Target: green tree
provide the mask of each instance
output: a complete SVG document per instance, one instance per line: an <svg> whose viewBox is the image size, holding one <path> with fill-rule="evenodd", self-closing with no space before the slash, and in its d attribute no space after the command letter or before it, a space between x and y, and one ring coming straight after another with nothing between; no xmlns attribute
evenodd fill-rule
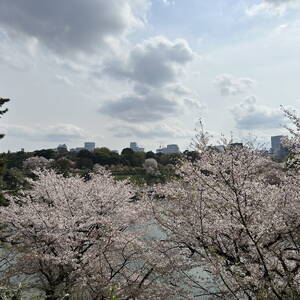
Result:
<svg viewBox="0 0 300 300"><path fill-rule="evenodd" d="M164 154L159 157L159 163L163 165L167 165L169 164L176 165L182 158L182 154L180 153L170 153L168 154Z"/></svg>
<svg viewBox="0 0 300 300"><path fill-rule="evenodd" d="M108 165L112 164L112 157L111 152L108 148L104 147L100 147L102 148L96 148L94 151L94 160L93 158L94 163L96 163L102 165Z"/></svg>
<svg viewBox="0 0 300 300"><path fill-rule="evenodd" d="M133 156L132 162L132 166L137 167L142 167L143 164L145 160L145 153L143 152L135 152Z"/></svg>
<svg viewBox="0 0 300 300"><path fill-rule="evenodd" d="M83 149L79 151L77 155L77 158L87 158L93 160L93 155L94 157L93 153L85 149Z"/></svg>
<svg viewBox="0 0 300 300"><path fill-rule="evenodd" d="M0 108L6 103L10 101L10 99L6 98L0 98ZM0 116L4 114L8 111L8 108L6 108L3 110L0 109ZM4 137L4 134L0 134L0 139Z"/></svg>
<svg viewBox="0 0 300 300"><path fill-rule="evenodd" d="M121 155L121 162L124 166L125 165L131 166L133 161L134 153L134 151L133 150L129 148L126 148L122 150Z"/></svg>
<svg viewBox="0 0 300 300"><path fill-rule="evenodd" d="M76 167L82 170L92 170L93 166L93 163L92 159L84 157L79 157L76 163Z"/></svg>
<svg viewBox="0 0 300 300"><path fill-rule="evenodd" d="M150 151L148 151L147 153L146 151L145 158L146 159L147 159L151 158L156 159L156 154L154 152Z"/></svg>
<svg viewBox="0 0 300 300"><path fill-rule="evenodd" d="M52 149L41 149L43 150L38 150L34 151L34 156L44 157L45 158L49 160L50 159L54 159L56 155L55 151Z"/></svg>
<svg viewBox="0 0 300 300"><path fill-rule="evenodd" d="M21 151L13 153L9 152L8 152L6 156L7 164L7 168L9 169L14 168L23 169L23 162L28 158L32 156L32 153L25 152Z"/></svg>
<svg viewBox="0 0 300 300"><path fill-rule="evenodd" d="M2 205L6 205L7 203L7 202L4 198L2 193L3 187L3 175L5 168L6 164L6 160L2 156L0 159L0 206ZM10 101L8 98L0 98L0 108L5 104L6 103ZM0 117L8 111L8 109L6 108L2 110L0 109L0 113ZM4 136L4 134L0 134L0 138L1 140Z"/></svg>
<svg viewBox="0 0 300 300"><path fill-rule="evenodd" d="M76 163L74 163L65 157L62 157L54 161L53 165L55 170L59 173L64 174L62 175L67 176L69 173L71 169L75 164Z"/></svg>

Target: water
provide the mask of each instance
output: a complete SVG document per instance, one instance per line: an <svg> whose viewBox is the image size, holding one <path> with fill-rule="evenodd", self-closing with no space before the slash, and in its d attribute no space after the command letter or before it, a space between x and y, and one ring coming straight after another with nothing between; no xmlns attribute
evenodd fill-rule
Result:
<svg viewBox="0 0 300 300"><path fill-rule="evenodd" d="M160 229L157 225L153 223L147 226L148 232L147 236L154 239L159 240L166 238L166 235ZM10 253L10 257L9 258L12 264L15 260L12 252L9 252L5 249L0 247L0 273L4 272L7 268L7 264L1 264L1 258L6 256ZM208 274L204 272L200 267L191 270L187 273L190 277L194 279L205 278L209 278ZM33 284L34 280L32 277L28 279L24 276L17 276L19 277L14 277L11 281L12 284L16 285L20 282L24 283L28 285ZM41 295L40 291L36 289L30 289L22 295L24 300L28 300L33 298L33 295ZM87 294L82 292L83 291L78 291L72 298L72 300L89 300ZM195 300L206 300L209 298L205 296L195 297ZM194 293L194 295L199 294L199 289L188 289ZM135 230L132 227L131 230ZM172 300L177 300L175 299L169 299Z"/></svg>

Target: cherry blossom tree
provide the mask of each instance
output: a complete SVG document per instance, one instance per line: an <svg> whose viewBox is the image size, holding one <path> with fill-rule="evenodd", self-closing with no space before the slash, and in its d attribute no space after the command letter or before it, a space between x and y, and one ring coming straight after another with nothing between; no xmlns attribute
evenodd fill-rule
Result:
<svg viewBox="0 0 300 300"><path fill-rule="evenodd" d="M52 159L49 160L41 156L33 156L35 157L30 157L26 159L23 163L23 168L31 170L40 169L52 167L51 166L54 160Z"/></svg>
<svg viewBox="0 0 300 300"><path fill-rule="evenodd" d="M153 158L147 158L143 164L144 169L145 169L147 174L154 176L156 176L160 175L159 168L158 170L158 165L157 161Z"/></svg>
<svg viewBox="0 0 300 300"><path fill-rule="evenodd" d="M196 143L199 156L197 160L183 162L178 171L179 179L156 188L160 200L153 201L152 209L155 220L165 235L162 245L165 249L171 249L180 262L185 258L190 265L190 269L197 267L204 271L202 278L192 277L192 272L188 272L188 267L182 272L191 283L194 291L194 297L205 295L218 299L260 299L300 299L300 195L299 174L294 170L278 168L274 162L259 151L249 146L239 147L224 141L224 151L219 151L209 146L209 135L202 130L197 136ZM294 114L292 119L297 128L289 143L298 145L300 121ZM203 276L211 280L211 282L204 282Z"/></svg>
<svg viewBox="0 0 300 300"><path fill-rule="evenodd" d="M45 293L46 299L53 300L58 299L65 294L72 294L73 291L84 290L88 293L90 299L104 300L109 299L112 289L119 300L131 299L164 299L174 291L174 286L168 287L169 282L164 275L170 268L167 261L159 264L159 257L149 256L149 245L155 246L155 240L146 237L143 217L144 213L143 202L130 202L134 192L131 186L126 182L115 181L108 172L103 169L97 171L88 182L79 177L72 177L66 178L50 170L45 169L35 172L39 180L31 180L32 189L17 196L10 197L10 205L6 208L0 209L0 215L1 225L5 226L6 235L10 237L5 240L12 243L17 251L16 262L12 265L7 274L11 276L25 274L27 279L31 276Z"/></svg>

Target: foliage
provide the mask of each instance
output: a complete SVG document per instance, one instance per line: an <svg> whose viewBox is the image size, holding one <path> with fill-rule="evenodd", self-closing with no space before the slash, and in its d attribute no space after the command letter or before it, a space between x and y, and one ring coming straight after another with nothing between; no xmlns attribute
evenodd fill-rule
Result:
<svg viewBox="0 0 300 300"><path fill-rule="evenodd" d="M143 165L143 166L145 169L147 174L154 176L159 176L160 174L159 170L158 169L158 165L157 161L153 158L150 158L146 159Z"/></svg>
<svg viewBox="0 0 300 300"><path fill-rule="evenodd" d="M3 177L4 170L6 166L6 161L4 157L2 155L0 158L0 206L5 205L7 205L7 201L4 197L2 193L3 187L3 180L2 175ZM10 101L10 99L4 98L0 98L0 108L6 103ZM8 110L7 108L3 110L0 109L0 116L1 116L7 112ZM0 134L0 138L1 140L4 136L4 134Z"/></svg>
<svg viewBox="0 0 300 300"><path fill-rule="evenodd" d="M179 168L178 175L180 179L159 187L155 191L165 199L151 206L156 221L162 228L166 237L161 247L167 249L178 249L173 253L179 261L185 259L191 263L191 268L198 267L206 271L213 282L209 282L193 277L187 271L183 272L192 283L196 294L208 295L220 299L265 299L299 299L300 285L300 197L299 175L293 169L287 171L274 167L275 163L259 151L250 147L231 147L229 142L224 141L224 153L210 148L208 135L203 131L199 133L197 145L198 159L194 160L187 159ZM296 118L295 123L300 130L300 120ZM289 142L294 143L299 136L295 136ZM215 287L211 288L214 282Z"/></svg>
<svg viewBox="0 0 300 300"><path fill-rule="evenodd" d="M33 156L26 159L23 163L23 168L25 169L32 170L39 169L50 168L53 161L54 160L49 160L44 157Z"/></svg>
<svg viewBox="0 0 300 300"><path fill-rule="evenodd" d="M50 159L54 159L56 158L56 154L54 150L52 149L41 149L43 150L38 150L34 151L34 156L43 157L49 160Z"/></svg>
<svg viewBox="0 0 300 300"><path fill-rule="evenodd" d="M64 157L62 157L56 160L52 163L54 170L56 170L57 173L60 173L64 175L64 176L68 176L71 170L74 168L75 164L75 163L68 159Z"/></svg>
<svg viewBox="0 0 300 300"><path fill-rule="evenodd" d="M34 276L48 300L55 300L66 294L72 294L73 289L86 289L93 299L109 299L109 291L106 287L113 286L118 299L149 299L153 297L163 300L166 294L172 294L173 287L168 288L164 274L173 268L166 262L161 263L153 257L148 258L149 249L153 248L152 239L145 238L145 230L141 225L149 220L144 219L144 203L140 201L136 203L130 203L134 192L131 186L126 182L116 182L106 170L100 169L86 181L79 177L65 177L50 170L46 169L34 172L39 180L31 180L32 189L24 191L18 195L9 197L10 203L8 207L0 209L1 226L5 226L2 233L8 236L7 241L12 243L19 252L14 263L6 274L12 276L23 274Z"/></svg>
<svg viewBox="0 0 300 300"><path fill-rule="evenodd" d="M0 98L0 108L6 103L10 101L10 99L4 98ZM9 110L7 108L3 110L0 109L0 116L4 114ZM1 140L4 136L4 134L0 134L0 138Z"/></svg>
<svg viewBox="0 0 300 300"><path fill-rule="evenodd" d="M21 300L21 296L22 288L20 285L18 288L12 288L4 286L0 286L0 300Z"/></svg>

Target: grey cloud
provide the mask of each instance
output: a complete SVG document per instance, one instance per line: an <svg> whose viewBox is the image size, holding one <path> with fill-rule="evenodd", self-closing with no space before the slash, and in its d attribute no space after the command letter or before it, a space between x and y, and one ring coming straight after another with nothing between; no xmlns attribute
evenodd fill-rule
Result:
<svg viewBox="0 0 300 300"><path fill-rule="evenodd" d="M64 85L71 86L75 85L73 83L67 76L56 74L54 77L54 81L55 81Z"/></svg>
<svg viewBox="0 0 300 300"><path fill-rule="evenodd" d="M168 125L164 123L159 123L159 124L144 126L146 125L134 124L120 124L119 126L109 127L108 130L112 132L115 137L120 138L125 138L134 137L147 139L156 138L189 138L194 135L194 132L187 130L183 129L180 127L173 125Z"/></svg>
<svg viewBox="0 0 300 300"><path fill-rule="evenodd" d="M174 83L176 84L171 84L167 86L167 89L171 91L170 92L174 93L175 95L182 96L187 96L191 94L193 92L183 85L179 83Z"/></svg>
<svg viewBox="0 0 300 300"><path fill-rule="evenodd" d="M83 138L86 136L84 130L77 126L72 124L58 124L50 126L44 131L44 136L46 139L51 141L66 142L74 140L78 140Z"/></svg>
<svg viewBox="0 0 300 300"><path fill-rule="evenodd" d="M189 110L189 109L201 111L201 110L205 109L205 105L204 105L200 102L195 99L191 98L184 98L183 101L184 104L187 109Z"/></svg>
<svg viewBox="0 0 300 300"><path fill-rule="evenodd" d="M127 0L90 0L86 1L78 0L51 0L47 1L35 0L0 0L0 26L5 28L13 35L19 34L37 38L39 42L60 53L64 52L89 51L97 49L98 46L105 43L108 37L117 37L123 35L131 28L141 23L141 19L134 15L133 11L137 11L134 6L136 4L142 9L147 9L148 0L137 0L133 1Z"/></svg>
<svg viewBox="0 0 300 300"><path fill-rule="evenodd" d="M150 93L151 92L151 88L148 87L148 86L141 84L138 83L134 85L134 90L137 94L141 95L145 95Z"/></svg>
<svg viewBox="0 0 300 300"><path fill-rule="evenodd" d="M191 92L182 85L178 83L178 78L186 64L194 59L194 54L184 39L171 41L163 37L159 36L145 41L132 49L126 58L107 62L101 72L116 79L129 81L133 87L132 95L123 96L113 101L107 102L100 108L100 112L121 120L129 122L149 122L160 121L178 112L181 105L189 105L193 104L194 108L196 104L191 99L186 101L181 98L190 98Z"/></svg>
<svg viewBox="0 0 300 300"><path fill-rule="evenodd" d="M222 74L215 79L215 83L218 88L219 89L222 96L234 96L239 95L244 93L251 88L252 88L255 83L253 79L241 77L240 78L236 78L233 76L229 74Z"/></svg>
<svg viewBox="0 0 300 300"><path fill-rule="evenodd" d="M57 124L53 125L43 128L39 129L27 126L22 125L10 124L4 124L3 126L5 134L8 135L18 137L25 137L30 140L37 140L57 142L69 142L75 140L80 140L86 136L84 130L77 126L72 124Z"/></svg>
<svg viewBox="0 0 300 300"><path fill-rule="evenodd" d="M206 108L206 106L199 101L197 95L195 94L184 86L180 84L171 84L160 88L150 87L150 86L137 83L134 86L134 90L132 94L123 96L115 100L106 101L99 110L100 113L108 115L113 118L129 122L139 123L160 121L178 113L179 112L183 113L198 112Z"/></svg>
<svg viewBox="0 0 300 300"><path fill-rule="evenodd" d="M233 107L231 110L232 113L235 118L236 124L237 129L244 129L248 130L253 129L272 129L281 128L285 122L283 114L280 109L276 109L263 105L258 104L256 97L252 96L246 99L241 103Z"/></svg>
<svg viewBox="0 0 300 300"><path fill-rule="evenodd" d="M163 119L170 115L174 114L178 109L178 104L176 101L169 98L163 94L158 92L153 92L144 95L132 94L134 95L124 96L114 101L110 101L105 104L100 108L99 112L106 114L114 118L122 120L129 122L149 122L158 121Z"/></svg>
<svg viewBox="0 0 300 300"><path fill-rule="evenodd" d="M117 79L123 79L152 86L161 86L176 80L179 72L184 65L193 59L194 55L188 44L183 40L179 40L171 41L163 37L155 37L144 42L136 47L130 52L129 56L125 62L122 60L118 60L107 62L106 66L104 67L103 72Z"/></svg>

